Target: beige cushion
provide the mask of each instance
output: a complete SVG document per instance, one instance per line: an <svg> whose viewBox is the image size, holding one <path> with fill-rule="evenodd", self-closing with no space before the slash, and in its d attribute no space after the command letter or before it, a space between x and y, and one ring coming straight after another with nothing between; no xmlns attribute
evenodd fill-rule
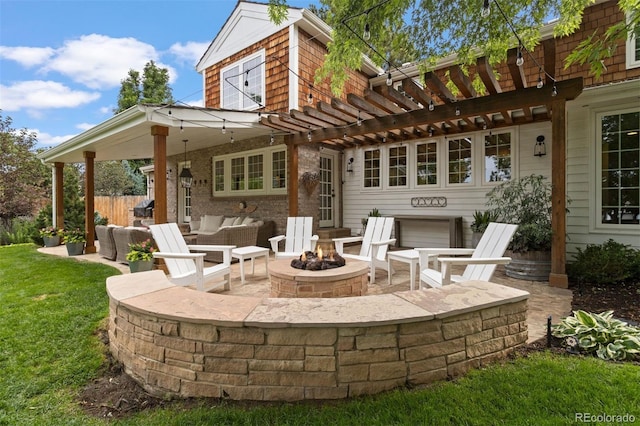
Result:
<svg viewBox="0 0 640 426"><path fill-rule="evenodd" d="M234 220L233 225L234 226L243 224L243 219L242 217L238 217Z"/></svg>
<svg viewBox="0 0 640 426"><path fill-rule="evenodd" d="M248 225L254 222L255 220L255 219L250 217L246 217L242 220L242 224L247 225Z"/></svg>
<svg viewBox="0 0 640 426"><path fill-rule="evenodd" d="M201 221L197 220L192 220L189 224L190 228L190 232L193 232L199 230L200 228Z"/></svg>
<svg viewBox="0 0 640 426"><path fill-rule="evenodd" d="M234 225L234 223L237 218L235 217L231 217L227 218L223 218L225 219L222 221L221 227L226 227Z"/></svg>
<svg viewBox="0 0 640 426"><path fill-rule="evenodd" d="M206 232L216 232L220 227L223 221L223 216L211 215L205 215L201 222L199 230Z"/></svg>

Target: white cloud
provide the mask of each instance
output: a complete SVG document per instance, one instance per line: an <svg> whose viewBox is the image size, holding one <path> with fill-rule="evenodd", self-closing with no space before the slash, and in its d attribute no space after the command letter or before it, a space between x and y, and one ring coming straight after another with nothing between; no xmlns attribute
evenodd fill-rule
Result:
<svg viewBox="0 0 640 426"><path fill-rule="evenodd" d="M41 132L37 129L31 129L28 131L37 133L37 147L42 148L49 148L55 146L68 140L76 136L75 134L63 136L53 136L48 133Z"/></svg>
<svg viewBox="0 0 640 426"><path fill-rule="evenodd" d="M29 81L18 82L10 86L0 85L0 109L7 111L18 111L23 109L32 110L30 111L52 108L74 108L91 102L100 98L100 93L84 91L74 90L58 82L50 81L33 80Z"/></svg>
<svg viewBox="0 0 640 426"><path fill-rule="evenodd" d="M27 68L45 63L55 52L53 48L46 47L42 48L34 47L14 47L0 46L0 58L12 60Z"/></svg>
<svg viewBox="0 0 640 426"><path fill-rule="evenodd" d="M168 68L171 79L175 79L176 73L172 68L158 62L159 54L153 46L139 41L133 38L114 38L104 35L92 34L82 36L78 39L66 41L63 47L56 50L56 54L44 68L45 71L56 71L79 83L83 84L90 88L104 90L120 86L121 80L125 79L130 69L134 69L142 73L145 64L152 59L158 67Z"/></svg>
<svg viewBox="0 0 640 426"><path fill-rule="evenodd" d="M194 66L200 59L205 52L208 47L210 43L208 42L199 43L197 42L188 42L184 44L180 43L175 43L171 46L169 50L172 54L176 56L178 62L182 63L186 63Z"/></svg>
<svg viewBox="0 0 640 426"><path fill-rule="evenodd" d="M86 123L80 123L75 126L75 127L83 131L85 131L94 127L95 125L96 124Z"/></svg>

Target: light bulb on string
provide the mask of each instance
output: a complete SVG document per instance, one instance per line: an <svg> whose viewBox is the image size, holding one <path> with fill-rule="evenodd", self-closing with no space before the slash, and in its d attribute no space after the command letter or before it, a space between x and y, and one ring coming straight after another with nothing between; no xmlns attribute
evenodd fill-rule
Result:
<svg viewBox="0 0 640 426"><path fill-rule="evenodd" d="M362 125L362 121L360 113L360 111L358 111L357 121L357 125L360 126Z"/></svg>
<svg viewBox="0 0 640 426"><path fill-rule="evenodd" d="M552 95L553 97L557 96L558 93L556 84L554 83L556 82L554 82L552 90Z"/></svg>
<svg viewBox="0 0 640 426"><path fill-rule="evenodd" d="M271 131L270 138L270 145L273 145L275 140L274 133L275 132Z"/></svg>
<svg viewBox="0 0 640 426"><path fill-rule="evenodd" d="M455 114L456 116L460 116L461 112L459 108L457 106L455 109Z"/></svg>
<svg viewBox="0 0 640 426"><path fill-rule="evenodd" d="M538 81L536 86L539 90L540 89L544 86L544 83L542 77L539 76Z"/></svg>
<svg viewBox="0 0 640 426"><path fill-rule="evenodd" d="M310 143L312 139L312 135L310 129L307 134L307 138Z"/></svg>
<svg viewBox="0 0 640 426"><path fill-rule="evenodd" d="M235 141L233 134L233 131L231 131L230 143L233 144Z"/></svg>
<svg viewBox="0 0 640 426"><path fill-rule="evenodd" d="M363 36L363 40L368 41L370 40L371 35L370 30L370 26L368 22L366 22L364 28Z"/></svg>
<svg viewBox="0 0 640 426"><path fill-rule="evenodd" d="M386 83L387 86L391 86L393 85L393 81L391 72L388 72L387 76Z"/></svg>
<svg viewBox="0 0 640 426"><path fill-rule="evenodd" d="M247 69L246 73L246 77L244 83L245 87L248 87L249 85L248 79L249 75L249 71Z"/></svg>
<svg viewBox="0 0 640 426"><path fill-rule="evenodd" d="M223 119L223 123L221 131L222 134L226 134L226 119Z"/></svg>
<svg viewBox="0 0 640 426"><path fill-rule="evenodd" d="M490 14L490 0L484 0L481 12L481 16L484 18L487 18Z"/></svg>
<svg viewBox="0 0 640 426"><path fill-rule="evenodd" d="M434 111L435 107L433 100L430 100L428 107L429 111Z"/></svg>
<svg viewBox="0 0 640 426"><path fill-rule="evenodd" d="M182 133L184 132L183 125L183 120L181 120L180 128L180 132Z"/></svg>
<svg viewBox="0 0 640 426"><path fill-rule="evenodd" d="M524 60L522 52L522 47L521 45L518 49L516 63L517 66L520 67L524 64Z"/></svg>

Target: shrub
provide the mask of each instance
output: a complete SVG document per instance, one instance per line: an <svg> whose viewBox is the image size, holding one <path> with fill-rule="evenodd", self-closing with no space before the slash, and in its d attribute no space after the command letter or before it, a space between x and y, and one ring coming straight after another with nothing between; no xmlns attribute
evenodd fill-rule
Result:
<svg viewBox="0 0 640 426"><path fill-rule="evenodd" d="M601 245L589 244L584 251L578 247L575 261L568 265L567 271L571 280L579 284L589 283L596 285L600 285L615 284L627 281L640 279L640 251L634 249L610 239Z"/></svg>
<svg viewBox="0 0 640 426"><path fill-rule="evenodd" d="M34 237L38 235L38 231L37 231L33 221L25 218L13 218L9 223L8 228L0 224L0 245L8 245L13 244L28 243L33 241Z"/></svg>
<svg viewBox="0 0 640 426"><path fill-rule="evenodd" d="M567 346L571 349L597 355L600 359L611 360L628 360L637 358L640 353L640 328L631 326L620 320L613 318L613 311L609 311L598 314L578 310L573 312L573 316L569 316L563 319L558 325L554 326L552 332L555 337L564 338Z"/></svg>

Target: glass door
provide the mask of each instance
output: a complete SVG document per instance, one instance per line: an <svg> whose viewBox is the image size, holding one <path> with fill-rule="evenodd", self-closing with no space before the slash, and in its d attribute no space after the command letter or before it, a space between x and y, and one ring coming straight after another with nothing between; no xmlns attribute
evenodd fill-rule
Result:
<svg viewBox="0 0 640 426"><path fill-rule="evenodd" d="M334 227L337 209L337 203L335 179L336 179L335 166L337 159L337 153L329 150L324 149L320 156L320 212L319 227L323 228Z"/></svg>

